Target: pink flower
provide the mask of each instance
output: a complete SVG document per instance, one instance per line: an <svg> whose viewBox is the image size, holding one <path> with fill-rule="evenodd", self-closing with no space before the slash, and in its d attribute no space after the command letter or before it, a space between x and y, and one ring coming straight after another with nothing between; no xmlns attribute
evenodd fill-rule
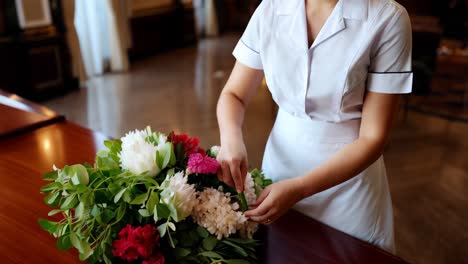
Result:
<svg viewBox="0 0 468 264"><path fill-rule="evenodd" d="M113 255L129 262L134 261L140 258L147 259L151 257L155 248L159 246L159 240L160 236L157 232L157 228L148 224L143 227L139 226L139 227L134 228L130 225L128 225L122 229L119 233L119 239L114 240L113 245L113 249L112 251Z"/></svg>
<svg viewBox="0 0 468 264"><path fill-rule="evenodd" d="M189 156L189 159L187 167L189 171L189 173L206 174L216 174L220 166L216 159L210 157L199 153L194 153Z"/></svg>

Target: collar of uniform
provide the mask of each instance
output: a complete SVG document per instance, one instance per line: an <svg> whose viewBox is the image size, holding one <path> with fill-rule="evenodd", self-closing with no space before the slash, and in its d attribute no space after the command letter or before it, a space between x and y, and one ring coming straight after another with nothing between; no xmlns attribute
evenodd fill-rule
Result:
<svg viewBox="0 0 468 264"><path fill-rule="evenodd" d="M360 20L366 20L367 16L369 0L338 0L343 1L342 6L343 4L342 12L342 16L347 19ZM292 15L299 7L300 2L305 0L277 0L274 2L277 15Z"/></svg>
<svg viewBox="0 0 468 264"><path fill-rule="evenodd" d="M343 16L345 19L360 20L364 20L366 19L368 14L368 10L369 0L341 0L339 1L343 1Z"/></svg>

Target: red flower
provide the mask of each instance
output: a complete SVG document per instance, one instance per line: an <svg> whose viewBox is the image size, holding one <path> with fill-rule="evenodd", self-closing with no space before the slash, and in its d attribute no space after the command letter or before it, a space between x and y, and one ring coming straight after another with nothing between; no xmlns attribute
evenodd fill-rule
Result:
<svg viewBox="0 0 468 264"><path fill-rule="evenodd" d="M189 157L191 154L196 153L205 154L205 150L201 148L198 146L200 141L198 138L191 138L187 135L185 134L177 135L173 132L171 132L168 138L170 142L174 144L176 148L178 144L182 144L183 150L186 156Z"/></svg>
<svg viewBox="0 0 468 264"><path fill-rule="evenodd" d="M158 252L153 256L149 258L149 259L142 262L142 264L163 264L165 263L165 259L163 255L159 252Z"/></svg>
<svg viewBox="0 0 468 264"><path fill-rule="evenodd" d="M157 228L148 224L143 227L139 226L139 227L134 228L130 225L128 225L122 229L119 233L120 239L114 240L113 245L113 249L112 251L113 255L129 262L134 261L140 258L144 259L148 259L154 255L153 253L155 248L159 246L159 240L160 236L157 232Z"/></svg>

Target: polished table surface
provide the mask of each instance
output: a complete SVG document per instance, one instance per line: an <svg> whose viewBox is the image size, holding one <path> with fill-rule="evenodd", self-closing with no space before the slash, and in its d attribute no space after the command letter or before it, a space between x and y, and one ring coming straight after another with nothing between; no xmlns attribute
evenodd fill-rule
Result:
<svg viewBox="0 0 468 264"><path fill-rule="evenodd" d="M93 163L96 152L103 148L102 142L106 137L70 122L65 121L50 125L11 137L0 139L0 173L1 177L0 190L0 255L3 263L79 263L76 251L60 252L55 245L56 239L40 228L37 222L38 218L46 217L50 208L42 202L43 195L39 193L40 187L44 185L42 174L52 169L54 163L58 168L66 165L86 162ZM371 245L328 227L296 212L290 211L283 217L260 232L260 236L263 246L259 253L261 263L405 263L400 259Z"/></svg>
<svg viewBox="0 0 468 264"><path fill-rule="evenodd" d="M59 115L47 108L21 98L15 95L0 90L0 138L28 131L60 121L64 120L63 116Z"/></svg>

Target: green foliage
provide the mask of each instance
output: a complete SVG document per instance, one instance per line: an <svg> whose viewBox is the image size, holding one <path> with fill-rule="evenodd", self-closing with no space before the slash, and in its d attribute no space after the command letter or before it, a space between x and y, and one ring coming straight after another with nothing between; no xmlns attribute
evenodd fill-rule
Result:
<svg viewBox="0 0 468 264"><path fill-rule="evenodd" d="M255 185L255 188L257 196L259 196L262 191L269 185L272 184L272 180L271 179L267 179L263 173L260 170L256 169L255 169L250 172L254 181Z"/></svg>
<svg viewBox="0 0 468 264"><path fill-rule="evenodd" d="M154 179L145 174L137 175L121 169L119 154L122 150L122 140L109 140L104 142L106 149L97 153L94 165L84 164L71 165L45 174L42 178L49 183L40 189L44 195L44 202L53 208L47 215L56 217L61 214L61 221L52 221L45 219L39 219L39 226L57 238L57 247L61 250L76 249L79 253L80 260L92 263L112 263L112 245L119 232L126 224L137 225L151 224L156 226L161 237L161 245L167 259L179 263L226 263L239 264L256 262L255 251L258 241L236 237L219 240L202 227L197 225L191 218L178 215L174 203L166 202L171 196L164 180L179 171L185 171L187 159L181 144L175 146L166 140L162 134L147 129L149 136L146 141L159 145L155 161L161 171ZM239 202L245 210L246 203L243 194L238 194L235 189L219 181L215 175L189 175L189 184L194 184L196 190L201 191L205 188L222 186L225 192L231 193L232 201ZM256 170L251 173L259 190L272 183Z"/></svg>

